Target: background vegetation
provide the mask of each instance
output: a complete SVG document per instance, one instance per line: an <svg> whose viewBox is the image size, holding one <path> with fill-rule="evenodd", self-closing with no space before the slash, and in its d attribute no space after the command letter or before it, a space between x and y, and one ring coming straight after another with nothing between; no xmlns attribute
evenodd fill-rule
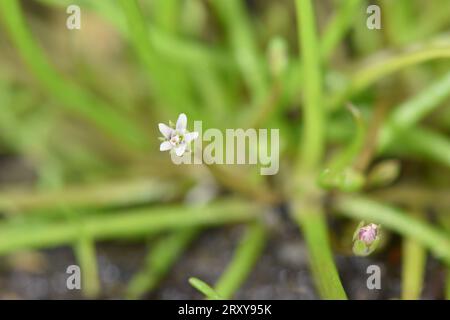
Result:
<svg viewBox="0 0 450 320"><path fill-rule="evenodd" d="M341 280L334 257L351 255L351 234L361 220L382 224L383 242L374 255L401 248L401 298L419 299L427 271L426 264L428 254L439 263L427 272L437 273L441 284L433 298L450 297L450 193L449 189L450 145L450 46L449 21L450 2L446 0L341 0L331 1L157 0L147 1L125 0L43 0L35 1L1 0L0 5L0 213L0 252L4 271L18 266L5 266L7 259L50 248L71 246L83 275L83 296L93 298L108 294L101 289L96 251L98 242L129 243L148 243L148 253L119 297L137 298L156 289L185 251L208 229L237 223L247 227L229 262L210 286L195 277L189 282L210 298L232 298L245 282L267 245L277 236L270 219L286 215L282 223L298 226L298 236L305 240L317 297L328 299L358 298L349 294L349 284ZM256 166L174 166L166 153L159 152L158 122L174 121L181 112L187 113L189 122L202 119L204 128L280 128L281 164L279 175L264 178ZM82 30L67 30L65 10L70 3L80 5ZM379 4L382 11L382 30L369 30L366 26L368 4ZM21 260L27 267L32 262ZM187 277L182 285L189 286Z"/></svg>

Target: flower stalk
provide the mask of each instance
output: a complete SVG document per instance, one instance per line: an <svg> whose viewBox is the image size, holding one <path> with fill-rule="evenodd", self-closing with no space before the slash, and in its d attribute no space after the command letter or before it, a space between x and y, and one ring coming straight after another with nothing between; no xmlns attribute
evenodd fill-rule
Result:
<svg viewBox="0 0 450 320"><path fill-rule="evenodd" d="M303 197L295 201L293 207L293 218L298 224L303 232L309 251L311 269L318 292L324 299L347 299L346 295L339 278L329 243L327 226L320 200L321 194L314 182L316 180L315 176L318 172L318 167L321 163L325 146L325 125L326 117L323 103L322 88L321 61L315 23L313 6L311 0L296 0L296 7L299 41L301 49L301 55L303 66L303 78L308 80L304 82L304 125L301 140L300 158L297 167L297 180L302 177L304 181L295 180L294 184L295 192L294 197Z"/></svg>

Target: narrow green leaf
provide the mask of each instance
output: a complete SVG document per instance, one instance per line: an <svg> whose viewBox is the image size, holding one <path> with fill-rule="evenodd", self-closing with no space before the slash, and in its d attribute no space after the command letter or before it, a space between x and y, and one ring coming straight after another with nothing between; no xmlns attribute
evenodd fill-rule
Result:
<svg viewBox="0 0 450 320"><path fill-rule="evenodd" d="M226 299L230 299L240 287L250 273L252 268L255 264L265 245L266 239L266 233L265 226L259 222L255 222L249 226L244 237L236 250L232 260L215 285L215 291L222 297Z"/></svg>
<svg viewBox="0 0 450 320"><path fill-rule="evenodd" d="M223 300L223 298L212 288L207 284L198 278L192 277L190 278L189 279L189 283L195 288L207 297L208 299L213 300Z"/></svg>

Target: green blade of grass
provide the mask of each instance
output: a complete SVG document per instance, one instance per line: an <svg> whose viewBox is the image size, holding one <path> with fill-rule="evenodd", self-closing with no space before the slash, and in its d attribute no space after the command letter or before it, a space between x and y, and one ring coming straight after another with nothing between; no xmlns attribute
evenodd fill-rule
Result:
<svg viewBox="0 0 450 320"><path fill-rule="evenodd" d="M93 240L85 233L81 227L81 233L78 242L77 240L74 246L76 258L79 264L81 270L82 288L83 295L89 298L93 298L97 297L100 293L100 278L99 280L97 261L95 250L95 244Z"/></svg>
<svg viewBox="0 0 450 320"><path fill-rule="evenodd" d="M62 102L62 106L73 112L78 114L91 121L106 132L112 135L118 140L136 147L143 147L147 145L144 139L144 136L129 119L118 113L108 105L80 87L61 76L51 65L43 52L32 36L25 22L21 8L17 0L6 0L0 2L0 14L2 14L3 20L12 40L17 48L22 58L47 92L59 101Z"/></svg>
<svg viewBox="0 0 450 320"><path fill-rule="evenodd" d="M220 49L215 49L208 47L197 41L186 39L171 35L167 32L158 28L153 25L148 26L149 39L155 50L161 56L165 56L178 63L188 66L197 65L205 63L226 69L236 69L235 63ZM80 0L76 1L83 7L93 11L115 26L122 35L127 38L131 37L126 19L116 1L101 1ZM66 7L74 2L71 0L38 0L46 5L52 5L60 7Z"/></svg>
<svg viewBox="0 0 450 320"><path fill-rule="evenodd" d="M340 2L336 13L326 27L324 33L320 46L321 56L325 61L331 55L334 49L345 35L352 23L356 14L361 7L362 0L345 0Z"/></svg>
<svg viewBox="0 0 450 320"><path fill-rule="evenodd" d="M433 35L441 30L447 30L444 28L448 28L449 25L448 12L450 12L450 2L446 1L441 1L440 5L430 6L426 6L419 16L420 21L417 23L417 27L415 31L416 38L420 39L428 37Z"/></svg>
<svg viewBox="0 0 450 320"><path fill-rule="evenodd" d="M293 217L303 231L308 248L311 268L315 283L319 293L324 299L346 299L346 295L339 278L329 243L327 226L320 205L315 183L305 184L305 181L315 181L314 173L317 173L317 168L322 160L325 144L325 132L326 116L323 103L322 81L319 46L317 36L313 6L311 0L296 0L296 10L300 48L303 68L304 88L304 101L303 106L304 114L303 133L301 139L300 157L297 166L298 180L301 176L304 181L295 181L295 191L302 191L303 187L305 192L302 196L309 205L300 207L297 200L294 205ZM306 172L306 177L302 174Z"/></svg>
<svg viewBox="0 0 450 320"><path fill-rule="evenodd" d="M367 6L362 6L363 9L355 13L355 22L352 27L352 32L350 35L351 41L351 45L354 49L358 56L366 56L382 48L383 44L383 33L372 30L366 27L368 14L367 16L366 10Z"/></svg>
<svg viewBox="0 0 450 320"><path fill-rule="evenodd" d="M422 245L418 243L412 238L403 239L402 249L403 253L402 270L402 299L407 300L415 300L420 299L420 296L422 289L424 277L426 261L426 252Z"/></svg>
<svg viewBox="0 0 450 320"><path fill-rule="evenodd" d="M171 64L163 57L156 53L149 39L149 34L147 24L139 6L136 0L120 0L119 2L127 21L131 40L137 54L144 66L152 87L156 94L155 95L159 103L172 111L172 116L182 111L190 115L195 117L197 113L191 91L190 85L185 76L177 64Z"/></svg>
<svg viewBox="0 0 450 320"><path fill-rule="evenodd" d="M407 101L396 108L390 118L396 125L404 128L409 127L417 123L432 111L435 109L450 96L450 71L442 77L413 97L407 100Z"/></svg>
<svg viewBox="0 0 450 320"><path fill-rule="evenodd" d="M450 58L450 45L446 43L443 45L421 47L420 49L389 57L387 59L371 60L373 62L353 75L349 91L354 94L363 90L379 79L394 72L413 65L436 59L446 59Z"/></svg>
<svg viewBox="0 0 450 320"><path fill-rule="evenodd" d="M136 180L124 180L95 185L67 187L62 190L57 190L37 192L13 191L0 193L0 211L8 213L24 213L29 211L48 210L63 205L70 208L92 208L121 206L133 204L139 204L164 200L169 199L182 192L187 185L180 184L179 187L172 184L150 179L140 179Z"/></svg>
<svg viewBox="0 0 450 320"><path fill-rule="evenodd" d="M115 214L80 217L79 221L83 226L83 231L94 240L101 240L132 237L152 234L168 230L175 230L189 227L204 226L211 226L247 222L252 220L259 214L259 206L236 200L218 202L201 208L188 208L180 206L156 207L137 209L123 210ZM69 222L43 222L31 224L23 223L14 225L6 223L0 225L0 255L16 251L21 249L53 247L72 243L79 238L79 225Z"/></svg>
<svg viewBox="0 0 450 320"><path fill-rule="evenodd" d="M390 43L397 45L401 45L407 43L415 38L417 29L416 27L417 23L413 8L413 1L407 0L398 0L394 1L386 0L381 0L381 9L384 14L383 15L385 28L385 32Z"/></svg>
<svg viewBox="0 0 450 320"><path fill-rule="evenodd" d="M414 46L413 49L408 49L404 52L399 54L393 54L379 53L367 60L366 65L351 75L350 81L345 90L337 93L331 97L327 104L330 110L334 110L342 106L344 102L352 96L357 94L366 89L380 79L393 73L408 67L428 61L438 59L446 59L450 58L450 47L448 38L444 38L436 44L426 45L425 44Z"/></svg>
<svg viewBox="0 0 450 320"><path fill-rule="evenodd" d="M176 33L178 26L179 17L178 15L181 11L182 7L181 6L182 2L175 0L159 0L151 2L153 6L152 8L154 12L153 19L156 19L156 23L160 26L165 30L169 31L171 33Z"/></svg>
<svg viewBox="0 0 450 320"><path fill-rule="evenodd" d="M302 140L300 154L302 165L306 169L310 169L316 167L322 159L325 145L325 124L326 120L322 94L322 81L320 59L314 14L311 2L308 0L297 0L296 2L298 25L298 32L303 69L304 89L304 107L303 105L304 116Z"/></svg>
<svg viewBox="0 0 450 320"><path fill-rule="evenodd" d="M232 260L214 286L216 292L225 299L231 299L235 293L243 283L250 273L258 258L261 254L266 242L266 233L265 226L259 222L255 222L249 226L242 240L236 250L232 259Z"/></svg>
<svg viewBox="0 0 450 320"><path fill-rule="evenodd" d="M418 122L435 109L450 95L450 73L447 73L441 78L407 101L396 107L389 119L382 129L378 143L378 150L382 153L393 151L402 152L417 154L448 166L450 165L450 143L446 137L432 131L415 126Z"/></svg>
<svg viewBox="0 0 450 320"><path fill-rule="evenodd" d="M385 136L380 143L380 152L387 152L412 154L438 162L446 166L450 167L450 140L445 136L427 129L416 127L405 130L391 125L390 127L383 132Z"/></svg>
<svg viewBox="0 0 450 320"><path fill-rule="evenodd" d="M302 229L304 238L308 247L309 261L315 285L320 296L325 299L339 300L348 299L343 287L335 264L334 265L333 256L330 247L328 235L328 230L324 213L318 207L316 212L311 208L298 207L294 215L294 219Z"/></svg>
<svg viewBox="0 0 450 320"><path fill-rule="evenodd" d="M173 232L166 236L161 237L152 247L146 258L145 265L143 269L133 276L126 290L126 299L138 299L143 295L152 291L170 270L171 266L177 261L180 256L198 235L200 229L194 228L189 228L187 229Z"/></svg>
<svg viewBox="0 0 450 320"><path fill-rule="evenodd" d="M262 67L262 59L255 42L256 37L254 35L251 27L250 20L245 9L243 1L237 0L229 0L225 1L211 0L211 4L213 5L226 28L230 44L237 62L244 78L252 94L252 104L257 108L265 97L268 87L266 69Z"/></svg>
<svg viewBox="0 0 450 320"><path fill-rule="evenodd" d="M189 279L189 283L196 289L206 296L207 299L214 300L223 300L223 299L213 288L203 281L197 278L193 277L192 277L190 278Z"/></svg>
<svg viewBox="0 0 450 320"><path fill-rule="evenodd" d="M153 26L149 26L149 31L150 41L161 56L166 56L172 60L189 67L206 64L222 69L236 71L236 66L235 61L229 57L223 48L211 48L204 45L198 41L183 39L170 35Z"/></svg>

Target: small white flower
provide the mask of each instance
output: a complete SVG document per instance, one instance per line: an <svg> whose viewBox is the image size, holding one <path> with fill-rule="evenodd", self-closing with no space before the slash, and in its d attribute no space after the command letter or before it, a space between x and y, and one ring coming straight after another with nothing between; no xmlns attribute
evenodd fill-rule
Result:
<svg viewBox="0 0 450 320"><path fill-rule="evenodd" d="M187 116L183 113L179 115L175 128L173 128L162 123L159 123L159 129L163 136L163 141L160 146L160 151L169 151L173 149L177 156L182 156L189 147L189 143L198 138L198 132L189 132L186 130L187 124Z"/></svg>

